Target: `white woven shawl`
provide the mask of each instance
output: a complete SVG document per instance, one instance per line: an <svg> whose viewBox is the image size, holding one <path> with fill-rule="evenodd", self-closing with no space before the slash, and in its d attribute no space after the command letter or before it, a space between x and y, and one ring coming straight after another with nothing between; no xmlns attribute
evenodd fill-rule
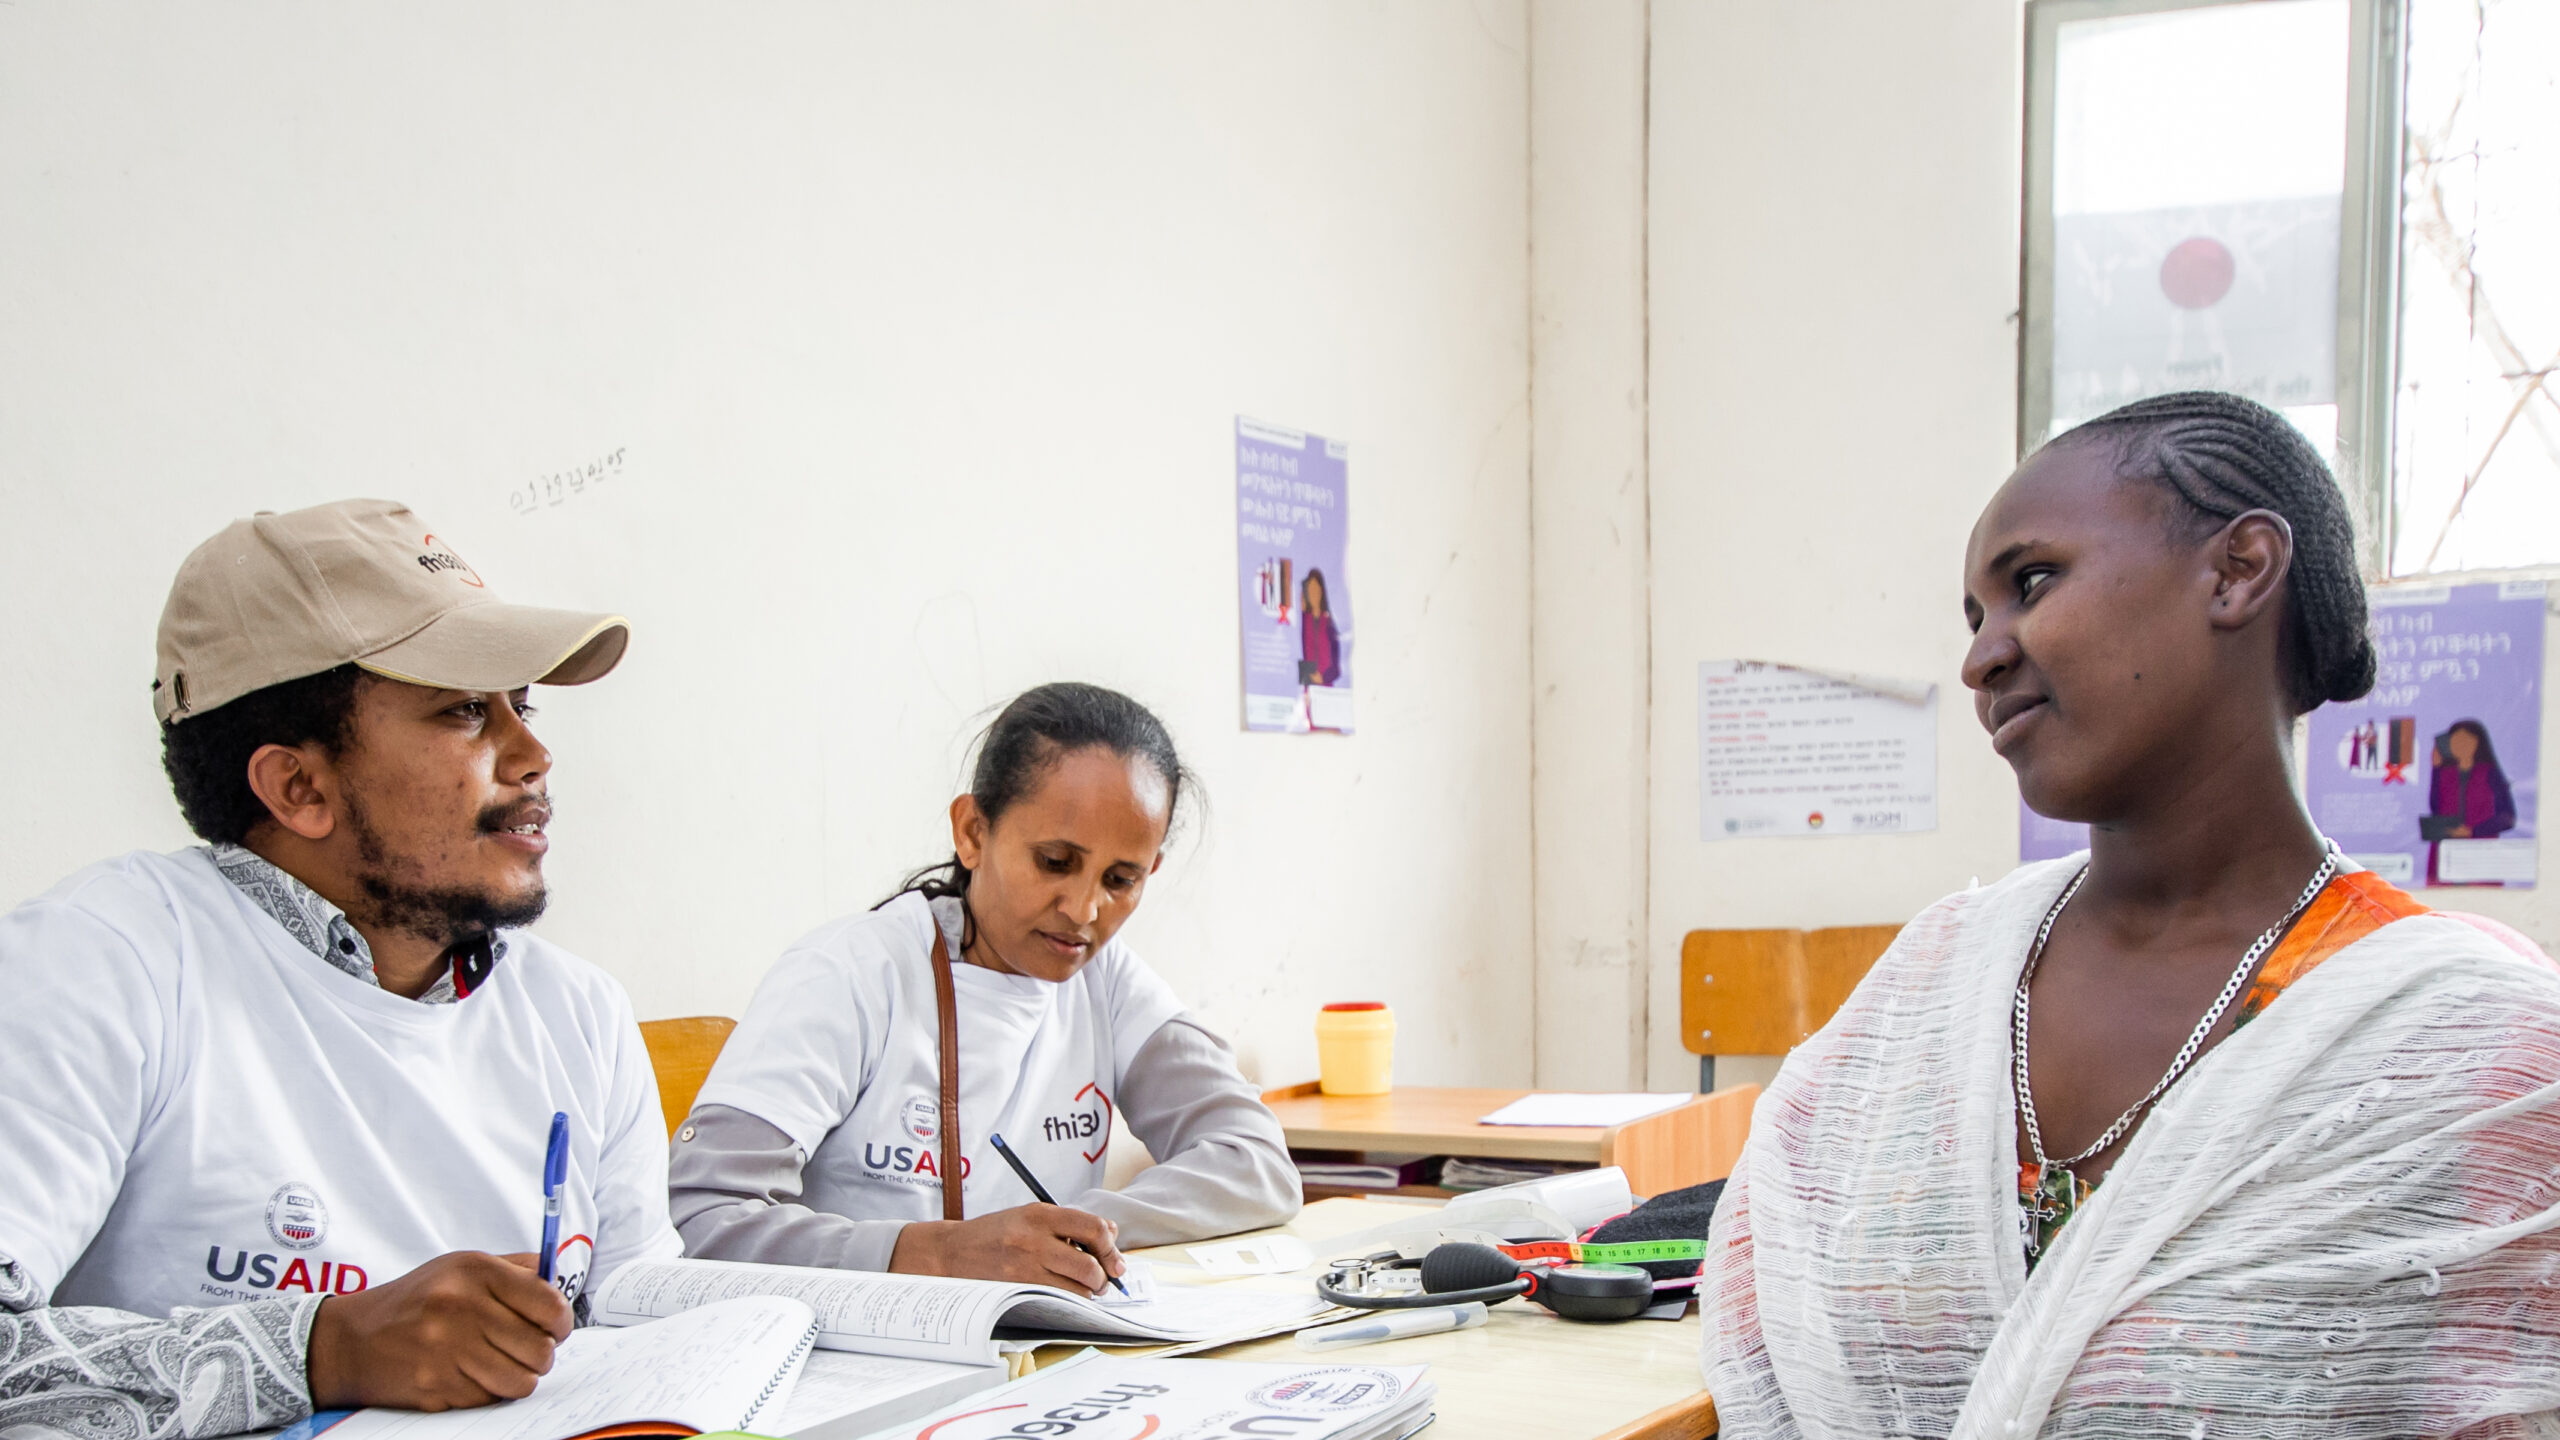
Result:
<svg viewBox="0 0 2560 1440"><path fill-rule="evenodd" d="M1727 1437L2383 1436L2560 1434L2560 1029L2560 975L2441 915L2403 918L2328 958L2193 1068L2149 1116L2105 1181L2028 1278L2019 1237L2008 1005L2033 930L2078 861L2024 867L1994 887L1949 898L1913 921L1831 1024L1795 1051L1756 1109L1750 1139L1716 1215L1708 1272L1707 1378Z"/></svg>

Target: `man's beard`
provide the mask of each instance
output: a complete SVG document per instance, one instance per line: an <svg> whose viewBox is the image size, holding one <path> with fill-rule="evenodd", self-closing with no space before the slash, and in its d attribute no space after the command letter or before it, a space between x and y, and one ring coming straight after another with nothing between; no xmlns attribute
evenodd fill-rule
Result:
<svg viewBox="0 0 2560 1440"><path fill-rule="evenodd" d="M502 928L519 928L535 922L547 907L547 888L538 882L529 894L511 900L479 890L422 886L404 878L359 801L351 794L346 797L348 816L363 867L355 877L367 905L371 925L412 935L447 949ZM503 827L508 806L485 810L478 820L484 830Z"/></svg>

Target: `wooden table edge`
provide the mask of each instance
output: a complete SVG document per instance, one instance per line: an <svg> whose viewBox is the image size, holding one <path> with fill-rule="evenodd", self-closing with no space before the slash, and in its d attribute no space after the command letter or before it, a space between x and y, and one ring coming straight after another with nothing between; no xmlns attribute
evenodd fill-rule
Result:
<svg viewBox="0 0 2560 1440"><path fill-rule="evenodd" d="M1692 1395L1604 1433L1594 1440L1706 1440L1718 1434L1719 1423L1712 1397L1702 1389Z"/></svg>
<svg viewBox="0 0 2560 1440"><path fill-rule="evenodd" d="M1666 1109L1614 1125L1587 1127L1488 1126L1481 1124L1441 1124L1399 1131L1376 1128L1380 1119L1354 1120L1347 1114L1317 1117L1333 1123L1311 1123L1277 1112L1291 1150L1471 1155L1486 1158L1560 1161L1584 1165L1621 1165L1640 1194L1724 1177L1738 1155L1758 1086L1741 1085L1692 1096ZM1408 1087L1416 1091L1474 1096L1465 1108L1496 1107L1535 1092L1468 1087ZM1322 1098L1318 1081L1264 1091L1263 1099L1276 1111L1309 1109L1305 1102ZM1387 1096L1335 1097L1352 1103L1385 1101Z"/></svg>

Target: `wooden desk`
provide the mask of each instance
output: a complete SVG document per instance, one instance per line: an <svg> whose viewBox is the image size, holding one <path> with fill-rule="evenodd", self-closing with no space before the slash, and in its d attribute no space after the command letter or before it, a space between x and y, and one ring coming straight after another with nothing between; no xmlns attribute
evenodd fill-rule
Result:
<svg viewBox="0 0 2560 1440"><path fill-rule="evenodd" d="M1672 1110L1613 1127L1532 1127L1480 1125L1476 1120L1534 1091L1402 1087L1381 1096L1325 1096L1310 1082L1264 1095L1293 1150L1326 1150L1568 1161L1591 1166L1617 1165L1626 1171L1631 1191L1644 1197L1729 1176L1745 1137L1758 1086L1742 1085L1699 1096Z"/></svg>
<svg viewBox="0 0 2560 1440"><path fill-rule="evenodd" d="M1339 1357L1348 1363L1427 1364L1438 1387L1434 1435L1515 1440L1593 1440L1651 1416L1657 1423L1634 1433L1648 1440L1692 1440L1715 1432L1714 1409L1703 1393L1700 1365L1701 1327L1694 1308L1684 1320L1589 1324L1567 1321L1523 1300L1492 1306L1487 1326L1466 1331L1388 1341L1320 1357L1298 1349L1291 1335L1241 1342L1201 1353L1224 1359L1301 1364ZM1310 1205L1283 1231L1307 1239L1317 1265L1295 1275L1255 1277L1213 1283L1303 1294L1325 1262L1334 1257L1329 1241L1429 1207L1417 1201L1333 1199ZM1133 1253L1155 1263L1158 1283L1202 1283L1181 1245Z"/></svg>

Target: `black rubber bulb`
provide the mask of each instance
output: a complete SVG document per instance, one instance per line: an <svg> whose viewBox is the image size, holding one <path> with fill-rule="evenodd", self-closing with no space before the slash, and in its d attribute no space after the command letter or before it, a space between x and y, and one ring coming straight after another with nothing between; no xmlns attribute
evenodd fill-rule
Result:
<svg viewBox="0 0 2560 1440"><path fill-rule="evenodd" d="M1421 1260L1420 1273L1424 1291L1436 1294L1498 1286L1518 1279L1524 1267L1494 1246L1472 1242L1451 1242L1436 1246Z"/></svg>

